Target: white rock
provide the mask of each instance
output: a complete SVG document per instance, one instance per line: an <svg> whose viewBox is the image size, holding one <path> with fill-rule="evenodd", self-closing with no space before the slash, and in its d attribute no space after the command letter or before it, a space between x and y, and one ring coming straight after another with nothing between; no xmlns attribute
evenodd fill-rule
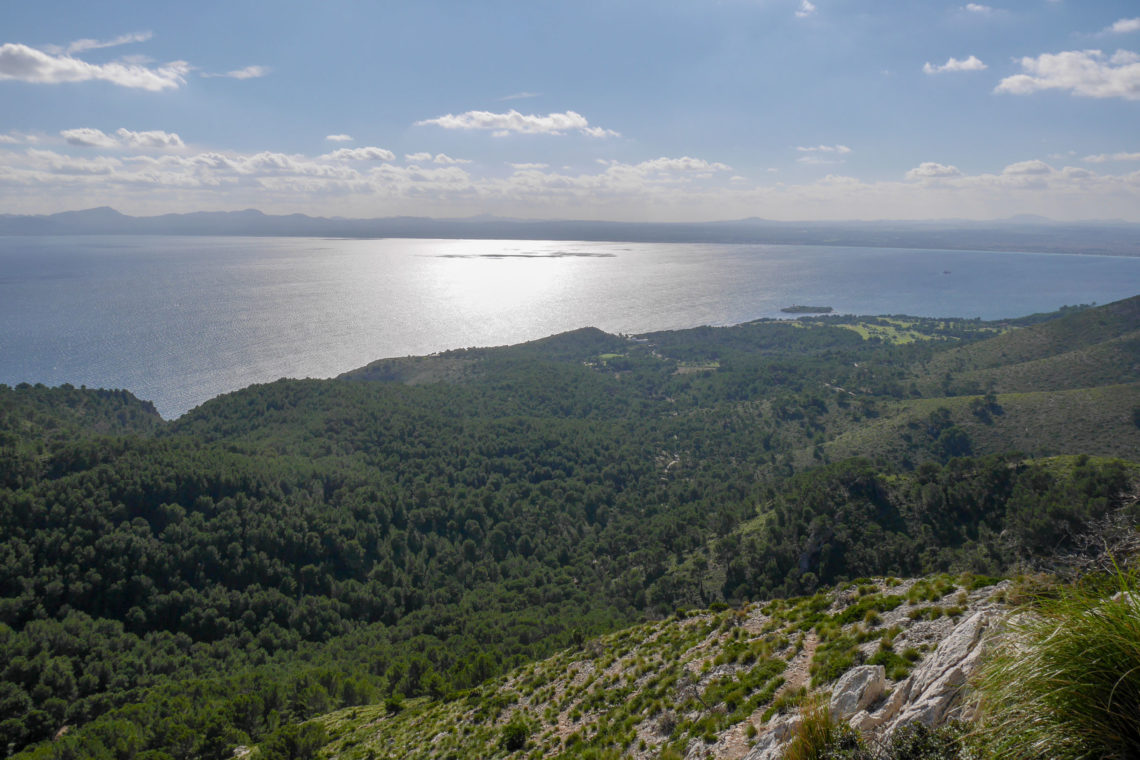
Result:
<svg viewBox="0 0 1140 760"><path fill-rule="evenodd" d="M833 720L842 721L859 712L864 710L881 696L886 686L885 669L882 665L865 665L850 669L840 678L833 689L830 704L830 711Z"/></svg>
<svg viewBox="0 0 1140 760"><path fill-rule="evenodd" d="M773 718L769 723L766 731L760 736L755 744L743 760L779 760L782 756L787 742L801 721L801 717L798 712Z"/></svg>
<svg viewBox="0 0 1140 760"><path fill-rule="evenodd" d="M930 726L943 722L959 699L963 686L976 669L982 653L982 639L993 618L991 613L984 611L976 613L958 625L941 643L933 654L927 658L911 676L899 685L906 702L905 707L890 722L887 732L904 723L918 721Z"/></svg>

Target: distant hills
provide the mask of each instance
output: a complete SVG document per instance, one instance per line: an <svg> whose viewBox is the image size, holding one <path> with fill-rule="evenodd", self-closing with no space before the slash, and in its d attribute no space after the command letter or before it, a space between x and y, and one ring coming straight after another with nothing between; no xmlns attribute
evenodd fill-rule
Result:
<svg viewBox="0 0 1140 760"><path fill-rule="evenodd" d="M468 218L440 219L421 217L394 217L363 219L313 217L301 214L269 215L254 209L231 212L200 212L142 217L127 216L108 206L46 215L0 215L0 235L143 234L188 235L287 236L367 238L534 239L682 243L755 243L858 246L970 250L1020 251L1122 255L1140 255L1140 224L1112 221L1054 222L1038 217L1022 216L983 222L961 220L784 222L757 218L701 223L648 223L575 220L522 220L482 215Z"/></svg>

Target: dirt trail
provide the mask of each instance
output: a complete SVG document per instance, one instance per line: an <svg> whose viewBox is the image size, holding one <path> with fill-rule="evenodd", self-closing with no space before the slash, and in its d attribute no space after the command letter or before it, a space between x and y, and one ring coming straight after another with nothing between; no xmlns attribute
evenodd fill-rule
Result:
<svg viewBox="0 0 1140 760"><path fill-rule="evenodd" d="M812 631L805 636L803 646L788 665L784 673L785 682L775 694L777 698L800 687L806 687L810 680L810 666L819 642L818 636ZM739 760L749 753L751 743L746 733L749 725L755 725L762 733L761 718L768 705L764 705L746 720L730 729L716 748L716 757L720 760Z"/></svg>

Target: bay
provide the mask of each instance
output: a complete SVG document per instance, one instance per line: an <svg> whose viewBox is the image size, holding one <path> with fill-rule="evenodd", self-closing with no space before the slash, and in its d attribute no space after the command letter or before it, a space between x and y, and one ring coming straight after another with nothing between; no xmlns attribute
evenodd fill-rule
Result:
<svg viewBox="0 0 1140 760"><path fill-rule="evenodd" d="M738 323L765 317L784 317L779 308L795 304L829 305L839 313L1008 318L1079 303L1104 303L1134 295L1140 290L1140 257L812 246L401 239L362 240L291 238L133 236L10 237L0 237L0 383L35 382L129 389L171 419L217 395L282 377L330 377L383 357L427 354L452 348L511 344L586 326L622 333Z"/></svg>

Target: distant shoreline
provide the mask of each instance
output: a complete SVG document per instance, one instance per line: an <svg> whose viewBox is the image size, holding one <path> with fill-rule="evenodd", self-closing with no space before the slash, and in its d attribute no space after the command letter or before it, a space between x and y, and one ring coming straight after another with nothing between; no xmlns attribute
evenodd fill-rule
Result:
<svg viewBox="0 0 1140 760"><path fill-rule="evenodd" d="M528 240L600 242L781 245L1128 256L1140 256L1140 224L1124 222L1056 222L1040 219L1010 219L980 222L953 220L917 221L835 221L789 222L755 219L708 222L622 222L579 220L531 220L484 217L453 219L406 217L357 219L265 214L256 210L229 212L202 212L143 217L127 216L109 207L44 215L0 215L0 236L91 235L121 235L299 237L350 239L410 238L419 239Z"/></svg>

